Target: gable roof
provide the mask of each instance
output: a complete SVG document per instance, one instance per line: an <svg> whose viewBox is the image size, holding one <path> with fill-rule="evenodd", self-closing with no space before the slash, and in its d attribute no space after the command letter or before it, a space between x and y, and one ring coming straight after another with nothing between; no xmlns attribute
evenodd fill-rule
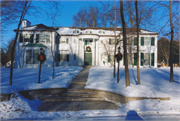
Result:
<svg viewBox="0 0 180 121"><path fill-rule="evenodd" d="M44 24L38 24L36 25L30 26L28 27L20 28L19 31L55 31L56 29L57 28L45 26ZM17 29L16 29L13 31L17 31Z"/></svg>

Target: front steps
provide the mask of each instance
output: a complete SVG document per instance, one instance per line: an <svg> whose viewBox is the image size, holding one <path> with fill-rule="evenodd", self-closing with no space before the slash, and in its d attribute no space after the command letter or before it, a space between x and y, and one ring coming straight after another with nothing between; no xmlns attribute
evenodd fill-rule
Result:
<svg viewBox="0 0 180 121"><path fill-rule="evenodd" d="M44 95L39 99L46 102L50 102L63 101L101 101L105 99L101 98L98 98L95 93L84 91L86 90L77 90L73 89L69 89L65 92L60 92L62 93L56 92L52 92L51 95Z"/></svg>

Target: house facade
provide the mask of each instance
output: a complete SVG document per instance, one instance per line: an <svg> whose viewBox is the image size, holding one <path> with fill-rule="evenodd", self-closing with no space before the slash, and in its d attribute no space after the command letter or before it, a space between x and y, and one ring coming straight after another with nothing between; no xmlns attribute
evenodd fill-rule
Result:
<svg viewBox="0 0 180 121"><path fill-rule="evenodd" d="M30 22L27 20L23 20L22 27L19 32L18 39L15 49L16 54L15 55L15 68L35 68L39 67L39 63L37 59L37 56L40 52L41 47L47 59L42 65L44 67L52 67L54 62L55 66L82 66L86 65L97 66L113 66L115 39L114 28L97 28L75 27L48 27L42 24L35 25L31 26ZM141 29L140 30L139 40L140 52L140 61L141 59L140 66L148 66L157 67L157 43L158 33L153 32ZM132 63L135 67L137 64L137 43L136 30L127 28L127 42L128 62L131 67ZM117 43L117 47L121 47L121 52L123 55L123 45L122 38L123 40L122 32L122 28L117 28L116 35ZM124 58L120 62L120 67L124 67Z"/></svg>

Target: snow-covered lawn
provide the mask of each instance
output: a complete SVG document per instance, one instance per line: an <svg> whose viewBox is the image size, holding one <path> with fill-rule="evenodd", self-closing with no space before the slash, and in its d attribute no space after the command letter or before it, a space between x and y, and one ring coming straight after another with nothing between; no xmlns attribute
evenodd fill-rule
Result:
<svg viewBox="0 0 180 121"><path fill-rule="evenodd" d="M12 86L9 86L9 82L10 68L1 68L1 84L0 82L1 89L1 93L3 94L15 92L18 92L22 90L40 89L47 88L64 88L68 87L73 78L84 68L77 66L69 66L67 67L56 67L55 70L55 76L53 80L52 76L53 72L53 68L42 68L41 71L41 77L40 84L38 84L39 70L39 68L14 68L13 71L13 77Z"/></svg>
<svg viewBox="0 0 180 121"><path fill-rule="evenodd" d="M47 112L43 111L39 112L37 111L37 107L43 102L39 100L29 100L16 93L12 96L10 101L6 101L0 102L0 119L11 119L42 120L46 119L49 120L53 119L56 120L79 120L78 118L82 119L84 117L100 117L113 116L112 119L116 116L117 117L122 117L126 120L131 119L137 113L136 119L142 120L152 119L156 120L160 118L152 118L152 116L160 116L164 119L172 118L179 119L180 115L180 100L179 96L180 92L179 76L180 68L174 68L174 82L169 82L169 68L140 68L141 76L141 85L137 85L136 68L129 68L129 74L131 86L127 87L125 85L124 68L120 68L120 80L118 84L116 78L113 78L113 68L105 67L91 67L86 87L85 88L99 89L118 93L127 96L134 96L143 97L141 96L150 97L170 97L170 101L165 101L148 99L144 100L132 101L126 104L117 103L121 107L117 110L95 110L69 111ZM76 76L83 67L57 67L55 74L55 79L52 79L52 68L43 68L42 73L41 84L38 84L38 69L14 69L13 84L12 88L8 88L9 80L9 69L1 68L1 91L6 93L11 91L17 92L20 90L32 89L45 88L49 88L68 87L69 83L74 77L75 74Z"/></svg>
<svg viewBox="0 0 180 121"><path fill-rule="evenodd" d="M137 73L136 68L129 68L129 72L130 86L126 87L125 84L125 68L120 68L120 72L119 77L120 79L118 84L117 82L117 78L113 78L113 68L105 67L94 67L90 69L88 80L86 84L85 88L97 89L102 90L114 92L121 94L125 96L136 97L170 97L170 101L164 101L148 99L144 100L136 101L132 101L126 104L127 105L123 105L119 104L124 107L120 109L126 111L124 112L128 112L128 110L135 110L139 112L154 111L160 113L176 113L180 114L180 77L180 68L174 68L174 82L169 82L169 74L170 68L140 68L140 73L141 85L137 85Z"/></svg>

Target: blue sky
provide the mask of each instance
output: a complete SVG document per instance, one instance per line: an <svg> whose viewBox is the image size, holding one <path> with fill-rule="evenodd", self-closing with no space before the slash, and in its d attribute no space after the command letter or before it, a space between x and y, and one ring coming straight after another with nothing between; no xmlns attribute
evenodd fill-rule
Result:
<svg viewBox="0 0 180 121"><path fill-rule="evenodd" d="M98 2L96 1L60 1L63 8L61 12L61 16L57 17L57 20L58 26L67 26L67 27L72 25L73 23L73 15L75 15L78 11L80 7L82 7L87 6ZM9 41L13 38L14 38L15 34L15 32L13 30L17 28L17 23L15 23L8 26L7 25L6 32L1 34L1 39L2 45ZM42 17L42 16L36 18L29 16L27 16L26 14L25 19L27 19L31 22L31 26L32 25L40 24L41 23L45 25L50 26L52 25L50 20L47 20L45 16ZM37 1L33 1L33 4L43 7L45 7Z"/></svg>
<svg viewBox="0 0 180 121"><path fill-rule="evenodd" d="M57 17L56 22L57 20L57 26L63 26L67 27L72 26L73 22L73 15L74 15L78 12L81 7L83 7L95 4L101 4L97 1L88 1L83 0L79 1L60 1L63 8L61 11L61 15ZM17 23L13 23L15 24L12 24L6 28L6 32L1 34L1 45L2 45L9 41L13 38L14 38L15 34L13 30L17 28ZM27 16L26 14L25 19L28 19L31 23L31 25L34 25L42 23L43 24L49 26L51 26L51 20L47 20L47 18L44 14L44 16L37 16L37 18L31 17L33 16ZM38 1L33 1L33 4L37 6L41 6L42 8L45 6ZM165 19L160 22L160 24L163 24L163 21L165 22L166 21ZM159 24L153 25L158 28L159 26ZM157 12L157 16L159 16L158 14Z"/></svg>

